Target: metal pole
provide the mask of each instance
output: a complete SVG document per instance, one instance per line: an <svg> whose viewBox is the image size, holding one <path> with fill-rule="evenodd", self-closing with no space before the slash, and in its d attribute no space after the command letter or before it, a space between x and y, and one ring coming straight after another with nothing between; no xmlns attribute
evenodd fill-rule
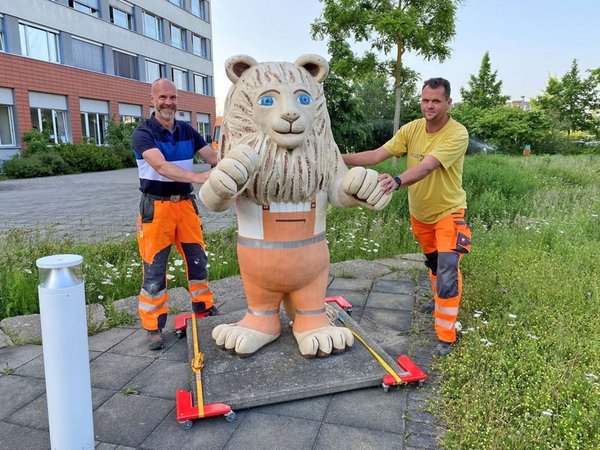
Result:
<svg viewBox="0 0 600 450"><path fill-rule="evenodd" d="M82 269L83 257L78 255L52 255L38 259L36 263L39 270L39 284L38 288L48 411L51 449L94 449L94 441L91 390L86 312L85 305L85 292Z"/></svg>

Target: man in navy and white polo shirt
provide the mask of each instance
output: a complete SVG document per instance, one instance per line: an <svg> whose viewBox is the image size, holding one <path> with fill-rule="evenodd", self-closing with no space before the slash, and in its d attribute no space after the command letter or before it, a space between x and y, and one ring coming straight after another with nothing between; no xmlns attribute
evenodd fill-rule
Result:
<svg viewBox="0 0 600 450"><path fill-rule="evenodd" d="M148 329L147 344L149 349L156 350L163 347L162 330L165 326L168 312L167 271L167 261L173 242L184 259L193 309L197 316L214 315L213 295L208 283L207 259L200 220L195 200L193 183L205 183L210 172L197 173L193 171L193 159L196 152L213 167L217 162L217 155L195 129L187 123L175 120L178 96L176 87L172 81L162 78L152 84L150 98L155 110L151 117L138 127L133 134L132 141L138 168L142 195L137 223L137 234L140 253L143 260L143 279L138 308L143 328Z"/></svg>

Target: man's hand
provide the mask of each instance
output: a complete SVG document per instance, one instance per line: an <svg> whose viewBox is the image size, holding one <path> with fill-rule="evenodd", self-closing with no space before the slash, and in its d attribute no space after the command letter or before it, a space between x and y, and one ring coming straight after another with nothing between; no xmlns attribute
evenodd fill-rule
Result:
<svg viewBox="0 0 600 450"><path fill-rule="evenodd" d="M358 203L363 204L370 209L379 210L383 209L390 201L392 197L390 193L386 193L379 183L379 177L377 172L371 169L366 169L362 167L353 167L345 175L340 188L343 193L356 199Z"/></svg>

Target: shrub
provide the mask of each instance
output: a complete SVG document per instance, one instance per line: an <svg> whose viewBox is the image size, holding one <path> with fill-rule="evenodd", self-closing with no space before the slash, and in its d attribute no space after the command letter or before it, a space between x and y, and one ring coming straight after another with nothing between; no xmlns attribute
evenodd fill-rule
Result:
<svg viewBox="0 0 600 450"><path fill-rule="evenodd" d="M112 118L107 129L106 138L106 142L118 158L123 167L135 167L136 163L132 146L132 133L138 125L138 123L118 123Z"/></svg>
<svg viewBox="0 0 600 450"><path fill-rule="evenodd" d="M35 153L29 157L23 158L18 155L14 155L11 159L7 160L3 163L3 170L5 175L11 178L28 178L57 175L70 173L70 169L68 164L58 152L54 150L49 150L46 148L44 153Z"/></svg>
<svg viewBox="0 0 600 450"><path fill-rule="evenodd" d="M68 143L59 145L58 150L70 167L72 173L112 170L122 167L121 160L111 148L96 145L92 143L84 143L74 144Z"/></svg>

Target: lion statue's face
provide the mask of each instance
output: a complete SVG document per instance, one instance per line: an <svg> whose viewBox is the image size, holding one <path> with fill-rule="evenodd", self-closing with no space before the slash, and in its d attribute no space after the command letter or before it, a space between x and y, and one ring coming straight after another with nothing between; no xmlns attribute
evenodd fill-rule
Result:
<svg viewBox="0 0 600 450"><path fill-rule="evenodd" d="M226 64L227 75L233 83L226 100L220 146L220 157L225 156L229 150L239 144L247 144L254 148L261 156L261 165L248 189L247 195L258 203L265 204L277 201L305 201L311 199L318 190L326 189L333 176L346 169L332 136L322 83L328 72L328 63L317 55L303 55L295 63L283 62L257 63L252 57L242 55L229 58Z"/></svg>

